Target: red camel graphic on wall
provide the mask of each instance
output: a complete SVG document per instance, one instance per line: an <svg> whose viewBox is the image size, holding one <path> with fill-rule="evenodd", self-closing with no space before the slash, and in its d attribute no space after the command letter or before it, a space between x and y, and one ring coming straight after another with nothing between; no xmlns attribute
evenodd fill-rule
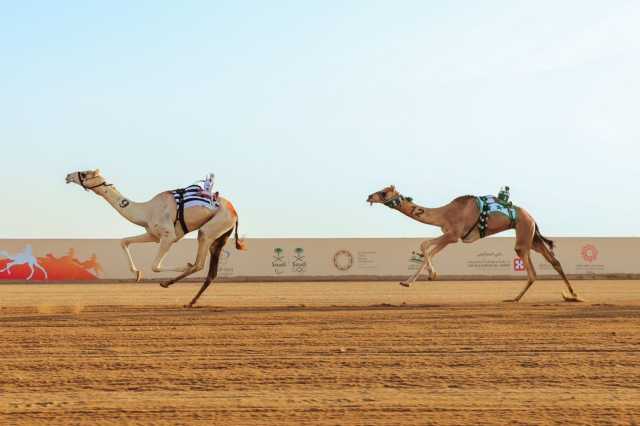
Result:
<svg viewBox="0 0 640 426"><path fill-rule="evenodd" d="M65 256L58 258L49 252L45 257L40 257L36 258L32 253L32 247L27 244L22 251L14 255L10 255L7 251L0 251L0 280L76 280L94 280L98 278L97 275L102 273L102 268L94 253L88 260L81 262L75 256L75 250L71 247Z"/></svg>

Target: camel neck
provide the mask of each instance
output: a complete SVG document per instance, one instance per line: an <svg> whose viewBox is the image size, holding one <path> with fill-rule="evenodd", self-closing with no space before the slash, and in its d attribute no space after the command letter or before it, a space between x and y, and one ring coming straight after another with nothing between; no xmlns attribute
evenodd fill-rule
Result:
<svg viewBox="0 0 640 426"><path fill-rule="evenodd" d="M141 203L136 203L123 196L112 184L107 186L101 186L93 189L93 192L105 199L119 214L129 221L140 226L146 226L146 218L140 207Z"/></svg>
<svg viewBox="0 0 640 426"><path fill-rule="evenodd" d="M428 208L417 204L405 198L401 202L395 209L415 220L427 224L437 226L442 226L442 222L438 208Z"/></svg>

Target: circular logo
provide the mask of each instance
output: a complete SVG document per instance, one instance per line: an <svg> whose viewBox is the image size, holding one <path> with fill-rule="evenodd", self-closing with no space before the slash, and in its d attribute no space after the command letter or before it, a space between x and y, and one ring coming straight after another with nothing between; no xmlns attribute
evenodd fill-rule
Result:
<svg viewBox="0 0 640 426"><path fill-rule="evenodd" d="M581 251L581 255L584 260L589 263L591 263L596 260L597 260L599 252L595 246L591 244L587 244L582 247Z"/></svg>
<svg viewBox="0 0 640 426"><path fill-rule="evenodd" d="M346 271L350 269L353 265L353 255L349 251L345 250L339 250L334 254L333 259L333 263L336 268L341 271Z"/></svg>
<svg viewBox="0 0 640 426"><path fill-rule="evenodd" d="M120 207L122 208L126 208L130 204L129 200L125 199L122 199L119 204Z"/></svg>

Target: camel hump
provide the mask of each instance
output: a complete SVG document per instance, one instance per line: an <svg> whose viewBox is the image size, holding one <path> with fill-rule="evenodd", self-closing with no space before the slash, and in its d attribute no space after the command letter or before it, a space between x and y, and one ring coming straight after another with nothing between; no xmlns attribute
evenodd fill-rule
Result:
<svg viewBox="0 0 640 426"><path fill-rule="evenodd" d="M452 203L456 203L461 202L472 200L475 202L475 201L477 198L476 196L472 195L464 195L456 198L452 201Z"/></svg>

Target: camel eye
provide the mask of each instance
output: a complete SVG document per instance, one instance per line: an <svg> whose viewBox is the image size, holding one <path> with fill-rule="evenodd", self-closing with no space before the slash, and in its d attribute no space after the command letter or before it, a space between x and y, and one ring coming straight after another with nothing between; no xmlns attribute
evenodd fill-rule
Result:
<svg viewBox="0 0 640 426"><path fill-rule="evenodd" d="M81 172L80 175L83 179L84 178L87 176L87 173L85 172Z"/></svg>

